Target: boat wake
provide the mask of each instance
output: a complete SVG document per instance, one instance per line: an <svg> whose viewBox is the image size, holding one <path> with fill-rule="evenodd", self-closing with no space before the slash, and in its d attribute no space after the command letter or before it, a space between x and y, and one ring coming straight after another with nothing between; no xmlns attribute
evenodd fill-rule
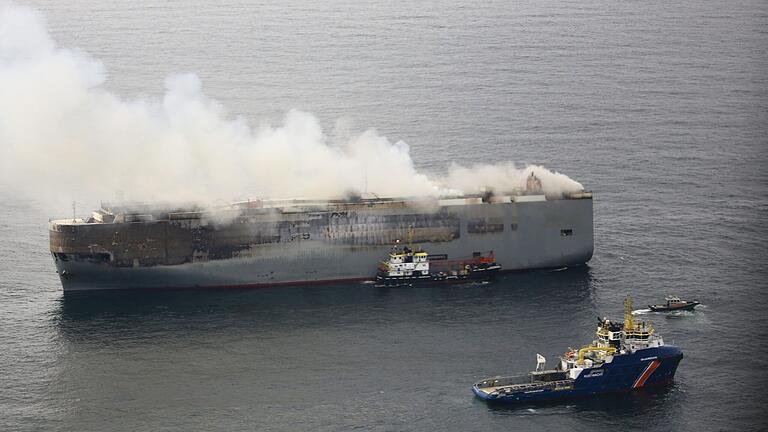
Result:
<svg viewBox="0 0 768 432"><path fill-rule="evenodd" d="M677 318L681 317L694 316L696 315L694 311L673 311L671 312L666 314L668 317Z"/></svg>
<svg viewBox="0 0 768 432"><path fill-rule="evenodd" d="M695 311L689 311L685 310L677 311L655 312L649 309L639 309L632 311L632 315L643 315L652 313L657 314L661 314L665 315L669 317L676 317L695 316Z"/></svg>

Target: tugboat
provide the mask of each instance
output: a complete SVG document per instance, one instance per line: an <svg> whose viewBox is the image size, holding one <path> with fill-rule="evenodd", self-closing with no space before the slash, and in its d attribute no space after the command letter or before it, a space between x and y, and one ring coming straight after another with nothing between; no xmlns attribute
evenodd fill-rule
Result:
<svg viewBox="0 0 768 432"><path fill-rule="evenodd" d="M376 287L398 287L429 283L453 283L469 281L481 281L490 279L502 268L496 262L492 251L484 253L474 253L472 257L453 260L448 260L446 255L429 255L426 251L419 249L414 251L410 246L399 247L397 242L389 254L387 261L380 262L376 279Z"/></svg>
<svg viewBox="0 0 768 432"><path fill-rule="evenodd" d="M676 296L670 296L665 298L666 304L649 305L649 310L656 312L663 312L683 310L684 311L691 311L701 303L695 300L690 301L682 300Z"/></svg>
<svg viewBox="0 0 768 432"><path fill-rule="evenodd" d="M577 350L571 349L564 354L554 369L545 369L546 359L537 353L537 369L524 375L488 378L474 384L472 388L475 396L489 402L524 403L583 397L604 393L629 391L644 387L663 385L671 381L683 356L682 351L677 346L666 345L650 323L635 321L632 315L632 299L628 296L624 302L625 315L624 322L613 322L607 319L598 319L597 340Z"/></svg>

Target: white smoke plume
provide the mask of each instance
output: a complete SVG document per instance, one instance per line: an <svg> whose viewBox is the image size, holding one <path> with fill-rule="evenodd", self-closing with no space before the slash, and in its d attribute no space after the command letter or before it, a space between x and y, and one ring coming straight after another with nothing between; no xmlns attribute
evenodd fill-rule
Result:
<svg viewBox="0 0 768 432"><path fill-rule="evenodd" d="M513 163L508 162L497 165L475 165L469 168L454 164L450 168L448 177L444 182L448 187L470 193L482 192L488 190L501 193L522 192L526 190L528 177L532 174L541 181L541 192L551 198L559 198L564 194L582 191L584 189L582 185L563 174L551 171L540 165L529 165L522 169L516 168Z"/></svg>
<svg viewBox="0 0 768 432"><path fill-rule="evenodd" d="M244 118L228 116L223 106L202 94L200 81L195 74L179 74L166 78L164 96L159 100L144 99L124 100L104 89L104 65L78 49L58 48L46 29L43 17L32 9L11 4L0 5L0 182L22 193L41 194L54 190L65 197L68 191L86 191L92 199L110 199L120 190L125 199L184 202L218 202L247 197L285 197L330 198L365 189L381 196L435 195L491 189L499 192L524 188L526 173L534 169L548 196L582 189L579 183L535 165L519 170L512 164L466 168L454 165L446 179L431 179L416 171L406 142L393 142L371 130L353 137L341 146L331 145L316 116L296 110L288 112L280 126L250 127Z"/></svg>

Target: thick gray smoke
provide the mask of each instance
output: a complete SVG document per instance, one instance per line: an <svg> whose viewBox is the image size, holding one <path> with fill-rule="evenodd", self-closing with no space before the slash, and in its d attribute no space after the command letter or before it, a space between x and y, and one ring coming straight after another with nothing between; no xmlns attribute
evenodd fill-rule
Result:
<svg viewBox="0 0 768 432"><path fill-rule="evenodd" d="M197 202L218 202L247 197L291 197L324 198L341 196L364 188L381 196L433 195L494 189L499 192L524 188L526 173L534 169L548 195L583 189L579 183L541 167L517 168L511 164L468 168L453 166L447 179L430 178L416 171L406 142L393 142L371 130L354 137L341 146L331 146L316 117L303 111L289 111L280 126L250 127L243 118L228 116L222 105L202 94L200 80L192 73L167 77L162 100L124 100L104 89L104 65L80 50L56 47L40 15L29 8L6 4L0 6L0 150L2 154L0 181L21 192L41 194L51 190L66 196L68 191L85 191L93 199L110 199L120 190L125 199Z"/></svg>

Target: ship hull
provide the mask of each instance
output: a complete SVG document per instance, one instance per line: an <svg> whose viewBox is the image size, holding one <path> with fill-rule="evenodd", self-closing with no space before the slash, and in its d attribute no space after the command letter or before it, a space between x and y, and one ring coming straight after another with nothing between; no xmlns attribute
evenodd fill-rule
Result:
<svg viewBox="0 0 768 432"><path fill-rule="evenodd" d="M474 269L466 274L434 274L414 276L390 276L379 274L376 278L376 287L402 287L422 285L447 284L486 281L493 279L500 270L500 266L494 264L484 267Z"/></svg>
<svg viewBox="0 0 768 432"><path fill-rule="evenodd" d="M697 302L692 302L682 306L677 306L655 305L648 305L649 309L654 312L662 312L685 311L692 311L700 304Z"/></svg>
<svg viewBox="0 0 768 432"><path fill-rule="evenodd" d="M681 350L674 346L662 346L662 347L642 349L631 354L615 356L612 362L592 369L586 369L574 380L566 385L561 385L559 389L553 388L533 389L500 396L493 396L483 391L477 384L473 386L473 392L479 398L492 403L512 404L531 403L583 398L603 394L627 392L642 388L666 385L672 381L678 366L683 357Z"/></svg>
<svg viewBox="0 0 768 432"><path fill-rule="evenodd" d="M573 266L587 263L593 252L592 199L574 199L537 202L452 206L430 209L365 210L328 215L278 215L282 218L276 226L275 215L269 215L275 228L268 235L254 232L253 226L264 226L259 220L249 219L234 227L221 228L198 221L78 225L56 224L51 227L51 252L65 292L113 289L140 289L254 287L314 284L375 279L379 260L386 256L397 233L404 239L406 227L416 225L416 244L433 254L443 254L451 258L465 257L475 252L493 250L497 262L506 271Z"/></svg>

